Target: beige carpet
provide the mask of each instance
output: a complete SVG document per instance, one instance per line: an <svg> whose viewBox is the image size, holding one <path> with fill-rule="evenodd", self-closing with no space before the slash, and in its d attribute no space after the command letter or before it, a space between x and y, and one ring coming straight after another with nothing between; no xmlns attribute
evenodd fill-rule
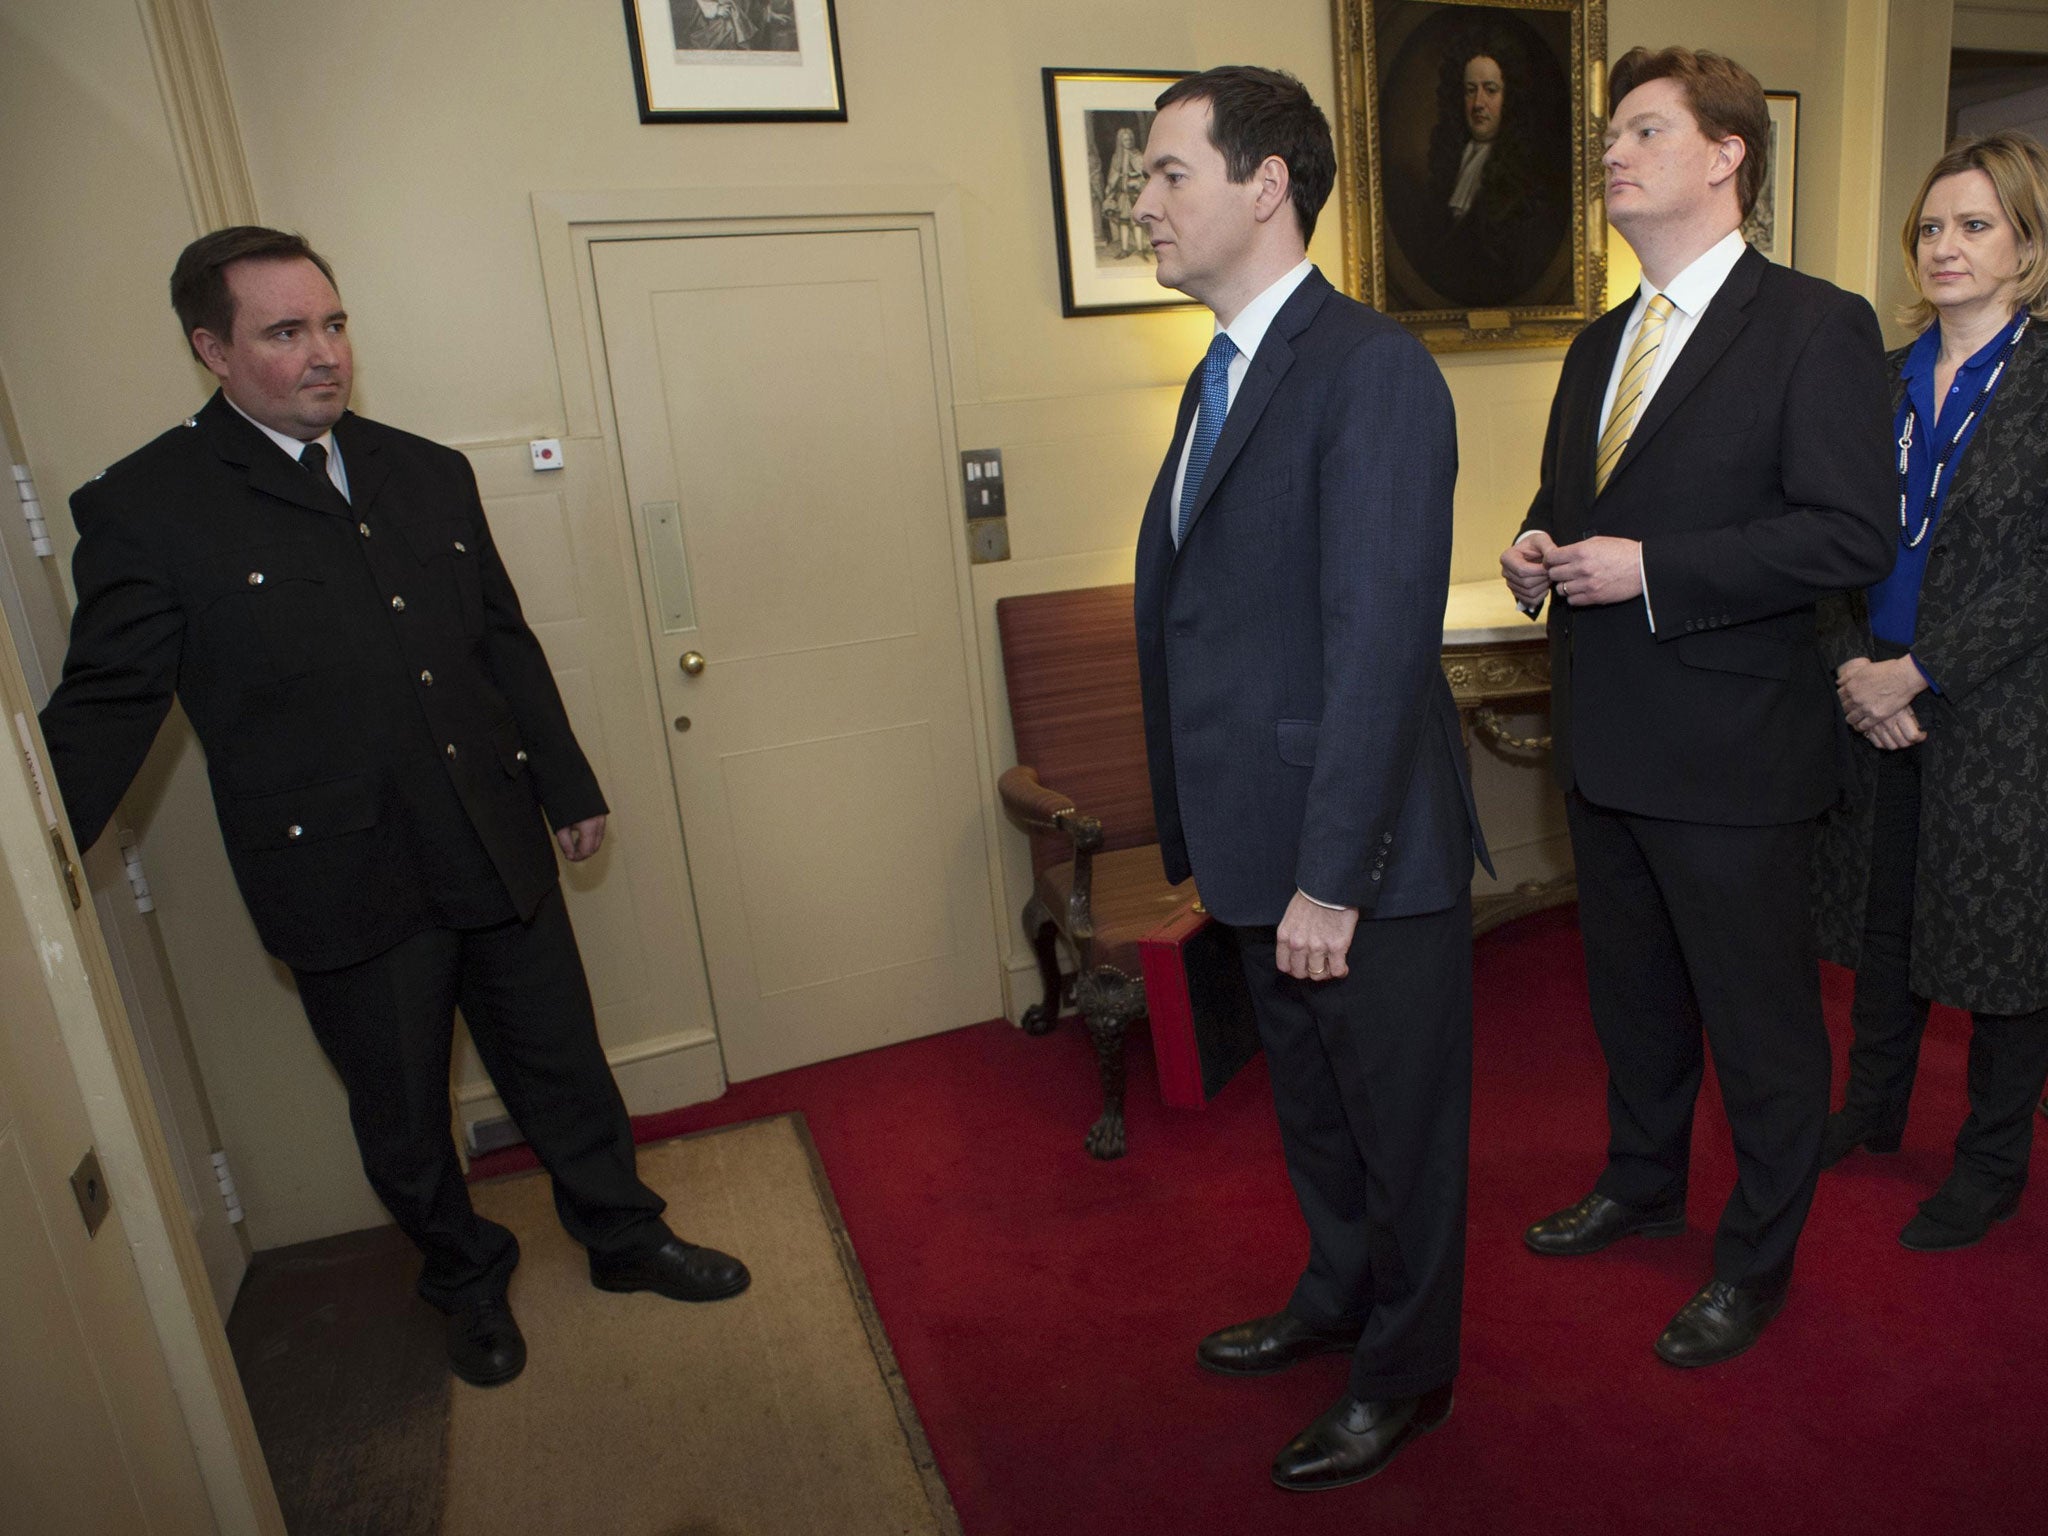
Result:
<svg viewBox="0 0 2048 1536"><path fill-rule="evenodd" d="M453 1385L441 1536L925 1536L957 1536L959 1528L800 1116L789 1115L640 1148L641 1176L670 1202L668 1221L684 1236L741 1254L755 1276L751 1290L732 1301L690 1306L647 1294L610 1295L589 1286L584 1252L560 1230L544 1174L517 1175L473 1190L478 1210L517 1232L524 1252L510 1295L529 1342L529 1364L518 1381L492 1390Z"/></svg>

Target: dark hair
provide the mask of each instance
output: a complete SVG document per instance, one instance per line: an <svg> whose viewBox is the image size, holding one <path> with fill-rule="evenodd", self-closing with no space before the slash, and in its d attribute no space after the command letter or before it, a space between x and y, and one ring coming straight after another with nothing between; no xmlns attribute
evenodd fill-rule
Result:
<svg viewBox="0 0 2048 1536"><path fill-rule="evenodd" d="M1634 89L1658 79L1671 79L1679 86L1703 134L1716 141L1739 136L1745 143L1745 155L1737 174L1737 188L1744 220L1752 213L1767 175L1770 142L1768 109L1762 86L1746 68L1722 55L1672 46L1656 52L1640 47L1629 50L1610 68L1608 114Z"/></svg>
<svg viewBox="0 0 2048 1536"><path fill-rule="evenodd" d="M1505 175L1504 184L1519 184L1538 172L1531 164L1535 144L1550 142L1550 113L1541 109L1532 68L1524 48L1502 28L1488 24L1464 30L1443 53L1437 83L1437 114L1427 153L1431 185L1453 186L1469 137L1465 116L1464 71L1474 58L1491 58L1501 70L1504 103L1503 130L1496 139L1492 153ZM1567 126L1555 142L1569 142ZM1516 124L1511 130L1505 126L1510 114Z"/></svg>
<svg viewBox="0 0 2048 1536"><path fill-rule="evenodd" d="M1224 158L1227 176L1234 183L1245 183L1268 157L1279 156L1288 166L1291 197L1304 244L1312 237L1319 214L1335 181L1335 154L1329 123L1304 86L1292 74L1253 66L1222 66L1180 79L1159 95L1154 106L1160 110L1179 102L1206 101L1211 108L1210 141Z"/></svg>
<svg viewBox="0 0 2048 1536"><path fill-rule="evenodd" d="M301 235L258 226L233 226L209 233L190 243L179 256L170 281L170 298L188 344L195 330L205 329L225 342L231 338L236 302L226 280L226 268L240 261L310 260L333 285L333 270Z"/></svg>

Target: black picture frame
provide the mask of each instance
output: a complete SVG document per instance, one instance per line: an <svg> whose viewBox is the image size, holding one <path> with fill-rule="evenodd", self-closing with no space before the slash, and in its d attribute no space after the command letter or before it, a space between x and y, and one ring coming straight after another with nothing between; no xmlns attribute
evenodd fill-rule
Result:
<svg viewBox="0 0 2048 1536"><path fill-rule="evenodd" d="M641 123L846 122L847 114L834 0L624 0L627 38Z"/></svg>
<svg viewBox="0 0 2048 1536"><path fill-rule="evenodd" d="M1771 132L1766 177L1757 204L1743 224L1743 237L1765 258L1789 267L1795 263L1797 154L1800 98L1799 92L1765 90Z"/></svg>
<svg viewBox="0 0 2048 1536"><path fill-rule="evenodd" d="M1196 306L1187 296L1158 284L1149 241L1128 217L1128 205L1142 181L1142 170L1129 166L1129 153L1141 155L1157 95L1189 71L1046 68L1042 71L1062 316L1118 315ZM1129 167L1113 193L1105 187L1119 159Z"/></svg>

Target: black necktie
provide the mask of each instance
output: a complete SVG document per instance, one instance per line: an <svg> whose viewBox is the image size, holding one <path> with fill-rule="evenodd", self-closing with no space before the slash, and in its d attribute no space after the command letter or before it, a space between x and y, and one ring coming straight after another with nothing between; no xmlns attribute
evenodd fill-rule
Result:
<svg viewBox="0 0 2048 1536"><path fill-rule="evenodd" d="M298 458L299 464L307 470L318 482L329 482L327 469L328 453L324 446L316 441L305 445Z"/></svg>

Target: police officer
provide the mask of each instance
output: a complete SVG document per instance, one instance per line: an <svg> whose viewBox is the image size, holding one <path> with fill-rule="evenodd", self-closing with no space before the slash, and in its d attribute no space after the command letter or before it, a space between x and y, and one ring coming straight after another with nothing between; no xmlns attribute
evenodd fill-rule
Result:
<svg viewBox="0 0 2048 1536"><path fill-rule="evenodd" d="M299 236L245 225L202 236L179 256L171 297L189 346L220 387L199 414L115 465L73 496L77 607L62 681L40 718L79 846L98 839L177 695L202 745L229 860L264 947L293 970L312 1029L343 1082L368 1180L424 1257L419 1293L447 1314L450 1368L477 1386L508 1382L524 1367L525 1344L504 1297L519 1251L512 1233L473 1212L448 1125L452 1013L459 1005L496 1088L551 1176L563 1225L587 1250L594 1285L703 1302L737 1294L750 1278L737 1258L679 1240L661 1220L665 1202L636 1177L630 1124L601 1047L553 856L587 860L604 840L607 808L493 543L468 462L457 452L348 412L353 367L346 317L327 263Z"/></svg>

